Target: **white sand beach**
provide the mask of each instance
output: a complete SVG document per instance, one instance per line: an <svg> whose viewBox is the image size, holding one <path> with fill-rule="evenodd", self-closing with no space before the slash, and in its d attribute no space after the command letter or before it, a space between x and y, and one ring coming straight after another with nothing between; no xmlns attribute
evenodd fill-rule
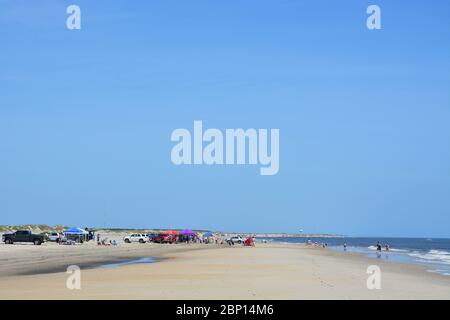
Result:
<svg viewBox="0 0 450 320"><path fill-rule="evenodd" d="M231 247L201 244L193 245L180 244L176 245L139 244L123 245L114 248L87 245L68 247L48 244L41 246L22 245L12 246L0 245L0 299L450 299L450 277L429 273L423 267L375 260L351 253L338 253L327 249L309 248L301 245L259 244L255 247ZM162 258L158 263L130 265L106 269L91 268L97 264L141 258L147 257ZM68 265L81 265L81 290L67 290L66 281L69 275L64 272ZM377 264L382 270L381 290L371 290L367 288L367 266Z"/></svg>

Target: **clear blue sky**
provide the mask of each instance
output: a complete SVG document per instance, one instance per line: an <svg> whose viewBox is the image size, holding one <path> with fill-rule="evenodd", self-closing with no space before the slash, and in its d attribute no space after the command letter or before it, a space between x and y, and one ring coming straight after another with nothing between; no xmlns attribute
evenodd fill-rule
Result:
<svg viewBox="0 0 450 320"><path fill-rule="evenodd" d="M267 232L324 232L356 235L450 237L450 4L448 0L420 1L251 0L139 1L42 1L0 0L0 224L45 223L78 226L201 228L220 230ZM177 128L191 128L194 120L202 120L207 128L280 128L280 173L271 177L259 176L259 167L173 166L170 160L170 133ZM77 3L82 9L82 31L66 30L66 6ZM370 31L365 27L368 4L379 4L382 10L382 31Z"/></svg>

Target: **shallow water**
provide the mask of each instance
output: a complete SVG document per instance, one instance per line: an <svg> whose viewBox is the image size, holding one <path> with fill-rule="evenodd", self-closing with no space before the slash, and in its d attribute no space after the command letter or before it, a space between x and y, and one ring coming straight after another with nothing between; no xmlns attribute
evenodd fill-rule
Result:
<svg viewBox="0 0 450 320"><path fill-rule="evenodd" d="M130 265L147 264L154 263L160 261L160 259L152 258L140 258L142 259L137 259L124 261L120 262L105 264L98 267L99 268L106 269L120 267Z"/></svg>
<svg viewBox="0 0 450 320"><path fill-rule="evenodd" d="M347 251L352 252L361 253L371 258L403 263L423 265L427 267L428 271L445 275L450 276L450 239L433 239L411 238L351 238L311 238L311 241L319 244L326 243L330 249L337 251L343 252L343 244L347 242ZM287 237L285 238L261 238L272 242L287 243L306 243L309 238L301 237ZM381 255L376 254L376 244L379 240L383 247ZM385 250L386 243L390 245L391 249L388 254Z"/></svg>

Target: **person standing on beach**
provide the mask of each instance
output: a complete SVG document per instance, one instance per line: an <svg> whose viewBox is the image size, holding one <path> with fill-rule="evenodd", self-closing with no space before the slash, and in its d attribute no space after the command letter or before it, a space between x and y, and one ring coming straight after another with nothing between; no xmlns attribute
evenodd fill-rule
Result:
<svg viewBox="0 0 450 320"><path fill-rule="evenodd" d="M344 251L347 251L347 243L344 243Z"/></svg>

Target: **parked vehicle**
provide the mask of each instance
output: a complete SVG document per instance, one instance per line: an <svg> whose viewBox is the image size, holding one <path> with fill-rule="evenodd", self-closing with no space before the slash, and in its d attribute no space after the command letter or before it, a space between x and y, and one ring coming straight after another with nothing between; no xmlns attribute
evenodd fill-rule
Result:
<svg viewBox="0 0 450 320"><path fill-rule="evenodd" d="M178 236L173 234L159 234L152 237L152 242L157 243L172 243L170 244L177 242Z"/></svg>
<svg viewBox="0 0 450 320"><path fill-rule="evenodd" d="M153 242L153 238L159 235L156 233L150 233L146 234L146 235L148 239L149 244L151 242Z"/></svg>
<svg viewBox="0 0 450 320"><path fill-rule="evenodd" d="M58 232L51 232L48 236L48 241L53 242L58 242L60 237Z"/></svg>
<svg viewBox="0 0 450 320"><path fill-rule="evenodd" d="M229 242L241 244L244 242L243 238L240 236L234 236L225 240L228 242Z"/></svg>
<svg viewBox="0 0 450 320"><path fill-rule="evenodd" d="M133 234L129 236L127 236L124 238L124 242L126 243L145 243L149 241L148 237L144 234Z"/></svg>
<svg viewBox="0 0 450 320"><path fill-rule="evenodd" d="M5 244L24 243L32 243L36 245L41 245L45 240L44 236L40 235L32 234L32 232L27 230L18 230L17 232L2 235L2 240Z"/></svg>

